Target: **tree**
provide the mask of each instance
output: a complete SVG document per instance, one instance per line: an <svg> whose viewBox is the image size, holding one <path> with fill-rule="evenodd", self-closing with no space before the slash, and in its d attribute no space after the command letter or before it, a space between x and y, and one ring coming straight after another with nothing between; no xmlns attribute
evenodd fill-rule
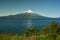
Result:
<svg viewBox="0 0 60 40"><path fill-rule="evenodd" d="M39 31L37 26L35 26L31 28L27 28L25 31L26 36L35 35L37 35Z"/></svg>
<svg viewBox="0 0 60 40"><path fill-rule="evenodd" d="M58 24L58 22L57 24L54 20L52 23L51 21L50 28L50 39L52 40L56 40L57 35L56 35Z"/></svg>

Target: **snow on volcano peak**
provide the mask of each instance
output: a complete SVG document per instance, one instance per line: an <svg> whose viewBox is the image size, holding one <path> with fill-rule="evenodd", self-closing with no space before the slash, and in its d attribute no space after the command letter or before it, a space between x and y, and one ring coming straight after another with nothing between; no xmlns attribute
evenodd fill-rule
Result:
<svg viewBox="0 0 60 40"><path fill-rule="evenodd" d="M27 10L27 11L22 12L24 13L33 13L33 11L31 10Z"/></svg>

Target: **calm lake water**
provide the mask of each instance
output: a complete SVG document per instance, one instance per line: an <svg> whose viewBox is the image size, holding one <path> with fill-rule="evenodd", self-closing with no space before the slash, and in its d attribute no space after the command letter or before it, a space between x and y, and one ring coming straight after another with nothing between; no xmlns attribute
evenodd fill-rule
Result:
<svg viewBox="0 0 60 40"><path fill-rule="evenodd" d="M38 26L39 28L39 30L42 29L43 24L44 25L48 25L53 21L57 21L55 22L60 23L60 20L0 20L0 33L4 33L8 32L9 33L22 33L26 27L31 28L29 27Z"/></svg>

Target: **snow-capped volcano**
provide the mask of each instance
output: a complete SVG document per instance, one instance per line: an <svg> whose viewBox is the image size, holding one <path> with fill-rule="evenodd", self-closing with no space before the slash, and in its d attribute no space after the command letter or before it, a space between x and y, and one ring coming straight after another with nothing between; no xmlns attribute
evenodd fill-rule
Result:
<svg viewBox="0 0 60 40"><path fill-rule="evenodd" d="M33 11L31 10L27 10L27 11L22 12L24 13L33 13Z"/></svg>
<svg viewBox="0 0 60 40"><path fill-rule="evenodd" d="M27 10L27 11L22 12L24 13L19 13L19 14L6 16L0 17L0 19L1 19L5 20L3 19L8 20L20 20L24 19L28 20L31 19L29 20L36 19L50 19L47 17L45 17L41 15L39 15L31 10Z"/></svg>

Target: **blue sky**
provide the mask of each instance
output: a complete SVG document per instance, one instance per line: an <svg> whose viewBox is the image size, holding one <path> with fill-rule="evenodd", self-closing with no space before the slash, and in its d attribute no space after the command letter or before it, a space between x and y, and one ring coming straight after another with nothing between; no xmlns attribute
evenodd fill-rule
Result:
<svg viewBox="0 0 60 40"><path fill-rule="evenodd" d="M60 0L0 0L0 16L12 15L17 14L30 9L34 12L40 15L51 17L60 17Z"/></svg>

